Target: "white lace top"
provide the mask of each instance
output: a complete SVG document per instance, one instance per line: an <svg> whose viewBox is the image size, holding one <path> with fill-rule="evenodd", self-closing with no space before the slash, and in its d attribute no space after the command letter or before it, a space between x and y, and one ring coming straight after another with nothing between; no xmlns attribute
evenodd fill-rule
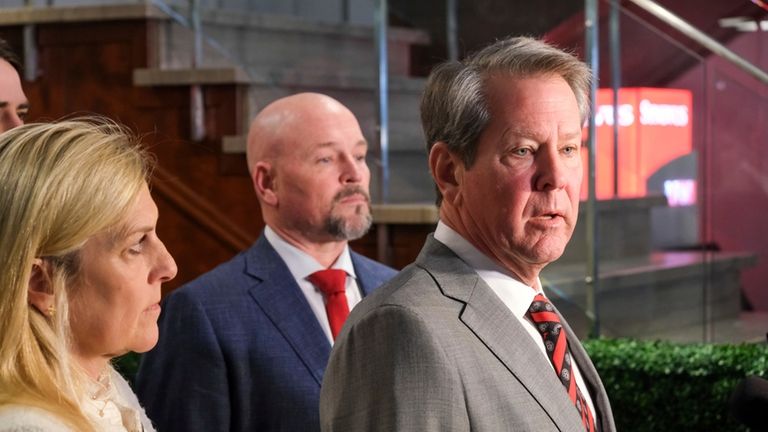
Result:
<svg viewBox="0 0 768 432"><path fill-rule="evenodd" d="M86 415L98 431L109 432L156 432L127 382L116 372L110 368L109 372L100 377L99 381L91 383L88 389L88 395L83 401L82 405ZM39 408L20 405L9 405L0 408L0 432L73 432L68 426L52 414Z"/></svg>
<svg viewBox="0 0 768 432"><path fill-rule="evenodd" d="M20 405L9 405L0 408L0 432L72 432L71 429L47 411L38 408Z"/></svg>

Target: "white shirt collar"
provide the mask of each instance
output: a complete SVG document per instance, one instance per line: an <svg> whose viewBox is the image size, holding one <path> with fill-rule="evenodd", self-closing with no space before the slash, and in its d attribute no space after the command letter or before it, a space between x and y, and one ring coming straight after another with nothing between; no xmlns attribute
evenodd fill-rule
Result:
<svg viewBox="0 0 768 432"><path fill-rule="evenodd" d="M502 267L490 258L481 252L473 245L445 223L439 221L434 234L434 238L444 244L450 249L462 260L475 270L478 274L492 289L516 317L524 317L536 294L542 292L519 281L513 274ZM537 278L537 286L542 286Z"/></svg>
<svg viewBox="0 0 768 432"><path fill-rule="evenodd" d="M264 235L271 245L286 264L293 277L297 280L305 280L308 276L317 271L326 269L321 264L308 254L289 243L267 225L264 230ZM337 259L329 268L340 269L346 272L348 277L356 278L354 267L352 263L348 245L345 245L344 249Z"/></svg>

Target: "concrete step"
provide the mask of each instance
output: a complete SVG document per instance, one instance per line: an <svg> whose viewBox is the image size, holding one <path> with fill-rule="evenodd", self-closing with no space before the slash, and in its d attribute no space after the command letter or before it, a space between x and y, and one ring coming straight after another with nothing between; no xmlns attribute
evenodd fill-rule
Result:
<svg viewBox="0 0 768 432"><path fill-rule="evenodd" d="M665 340L684 343L705 341L716 343L740 343L744 342L755 343L765 343L768 330L768 312L753 312L740 312L737 316L713 321L707 325L700 323L685 327L676 327L644 335L644 339L655 340Z"/></svg>
<svg viewBox="0 0 768 432"><path fill-rule="evenodd" d="M653 208L661 208L667 206L667 199L661 195L651 195L646 197L634 198L623 198L598 201L596 205L598 213L598 227L600 242L598 249L601 259L612 260L633 257L644 257L651 253L651 235L652 231L651 216ZM558 260L558 264L582 263L586 260L587 246L587 203L582 201L579 208L579 219L571 240L562 257Z"/></svg>
<svg viewBox="0 0 768 432"><path fill-rule="evenodd" d="M136 69L133 75L135 85L144 87L163 86L225 84L235 84L248 86L248 102L244 112L245 118L251 119L266 105L279 98L300 92L321 92L337 99L347 106L357 116L364 134L371 143L375 142L377 96L376 91L376 84L374 80L337 74L329 76L301 72L293 70L285 70L271 74L249 74L238 68L204 68L202 69ZM426 152L420 124L419 103L425 80L418 78L393 77L389 81L389 95L390 149L394 151L417 151ZM232 139L226 150L231 153L245 152L244 137ZM246 135L248 126L246 123L241 135Z"/></svg>
<svg viewBox="0 0 768 432"><path fill-rule="evenodd" d="M341 0L200 0L200 7L204 10L221 10L234 11L242 13L255 13L297 17L332 23L349 23L369 25L373 23L374 5L373 0L357 0L353 2L345 2ZM124 4L127 0L0 0L0 7L22 7L26 6L43 7L49 6L58 7L93 5L101 5ZM184 8L189 6L188 0L167 0L162 2L175 7ZM151 0L145 3L156 3Z"/></svg>
<svg viewBox="0 0 768 432"><path fill-rule="evenodd" d="M743 269L756 265L756 255L748 253L654 252L646 256L621 259L605 260L600 263L600 282L597 296L601 326L607 335L623 337L653 338L663 334L685 333L684 329L700 326L704 323L736 319L740 312L740 276ZM556 297L553 301L561 307L571 323L571 315L580 335L585 336L588 331L586 318L583 311L586 303L584 275L585 264L562 264L557 262L544 269L542 282L547 292Z"/></svg>
<svg viewBox="0 0 768 432"><path fill-rule="evenodd" d="M336 75L372 78L376 75L376 54L373 28L368 26L326 22L290 16L269 15L227 10L208 10L201 14L202 28L206 40L201 67L221 67L237 65L253 75L269 75L286 69L329 76ZM174 21L165 21L160 40L160 68L191 68L194 37L191 29ZM389 28L388 33L388 67L391 75L406 76L410 74L411 45L429 44L429 38L425 32L400 28ZM187 8L174 7L181 16L188 16Z"/></svg>
<svg viewBox="0 0 768 432"><path fill-rule="evenodd" d="M373 21L374 7L374 0L356 0L348 3L342 0L200 0L201 8L205 10L224 10L298 17L326 22L342 23L342 22L371 25ZM167 0L167 3L181 7L188 7L188 0ZM55 0L59 1L76 1L74 0Z"/></svg>
<svg viewBox="0 0 768 432"><path fill-rule="evenodd" d="M134 83L138 86L158 86L236 84L248 87L248 101L243 108L243 118L252 119L260 109L278 98L299 92L314 91L325 93L339 100L351 109L359 119L364 135L370 144L369 163L373 175L372 184L378 184L377 166L381 165L376 156L377 137L376 132L376 105L375 80L341 75L326 76L289 70L268 74L248 74L237 68L207 68L203 69L141 69L134 71ZM390 189L387 201L393 203L416 202L434 203L435 196L433 184L428 172L425 145L419 119L419 105L424 79L394 77L390 79L389 109ZM241 155L245 153L248 122L244 122L244 129L240 135L225 137L222 143L222 152L231 155ZM372 187L372 199L379 201L379 191Z"/></svg>
<svg viewBox="0 0 768 432"><path fill-rule="evenodd" d="M5 26L32 24L101 22L120 20L164 20L169 19L168 15L156 7L147 3L127 3L123 0L119 3L109 4L74 6L40 7L9 7L0 8L0 25Z"/></svg>
<svg viewBox="0 0 768 432"><path fill-rule="evenodd" d="M198 66L212 68L237 67L254 76L268 76L285 74L285 70L326 77L338 76L342 80L374 79L376 75L376 57L373 27L365 25L324 22L320 20L290 16L270 15L214 9L202 13L201 18L204 37L203 56ZM14 7L0 10L0 24L40 24L50 22L79 22L130 19L149 19L157 24L155 57L150 64L163 69L182 69L193 67L194 35L190 28L190 21L186 7L173 7L161 2L122 2L95 4L42 7ZM391 27L388 31L388 72L394 76L408 76L410 72L411 45L429 44L429 36L424 31Z"/></svg>
<svg viewBox="0 0 768 432"><path fill-rule="evenodd" d="M300 92L315 91L327 94L339 100L352 110L358 118L366 138L372 143L375 136L377 97L375 80L339 74L327 75L290 70L276 71L270 74L250 74L239 68L223 67L225 68L179 69L136 69L133 75L135 85L144 87L163 86L225 84L248 85L248 102L245 111L246 118L251 119L265 106L278 98ZM424 79L392 76L389 83L390 148L394 151L425 151L425 147L419 119L419 103L424 84ZM245 152L244 140L229 147L229 152ZM248 125L244 125L243 135L247 134Z"/></svg>

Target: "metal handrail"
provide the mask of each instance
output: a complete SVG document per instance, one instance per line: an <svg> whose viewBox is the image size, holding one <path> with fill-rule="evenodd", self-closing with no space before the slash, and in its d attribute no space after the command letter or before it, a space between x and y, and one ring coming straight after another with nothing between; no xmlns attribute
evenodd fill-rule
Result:
<svg viewBox="0 0 768 432"><path fill-rule="evenodd" d="M389 109L388 42L387 38L388 18L388 0L376 0L374 7L374 31L377 59L377 130L379 161L377 168L379 176L379 203L387 203L389 196ZM387 224L382 224L377 229L377 258L383 262L390 262L389 230Z"/></svg>
<svg viewBox="0 0 768 432"><path fill-rule="evenodd" d="M379 200L383 203L387 202L389 197L389 104L388 100L389 88L388 63L388 42L387 38L388 20L388 0L377 0L375 4L374 17L374 33L376 46L377 60L377 114L378 138L380 162L380 192Z"/></svg>
<svg viewBox="0 0 768 432"><path fill-rule="evenodd" d="M588 195L586 217L587 257L585 281L586 287L586 300L585 313L590 320L590 334L595 337L600 336L600 316L597 301L597 294L599 290L599 238L596 189L596 161L597 153L596 130L596 122L594 113L588 118L588 136L587 140L588 152ZM589 65L595 77L599 76L599 47L598 40L599 30L598 7L597 0L585 0L585 51L586 61ZM597 78L591 81L589 92L590 100L595 101L597 92Z"/></svg>
<svg viewBox="0 0 768 432"><path fill-rule="evenodd" d="M458 61L459 57L458 40L458 0L446 0L446 35L448 59L452 61Z"/></svg>
<svg viewBox="0 0 768 432"><path fill-rule="evenodd" d="M714 39L702 32L686 21L660 5L650 0L628 0L677 30L689 38L697 42L709 50L730 62L763 83L768 85L768 74L747 60L732 51Z"/></svg>

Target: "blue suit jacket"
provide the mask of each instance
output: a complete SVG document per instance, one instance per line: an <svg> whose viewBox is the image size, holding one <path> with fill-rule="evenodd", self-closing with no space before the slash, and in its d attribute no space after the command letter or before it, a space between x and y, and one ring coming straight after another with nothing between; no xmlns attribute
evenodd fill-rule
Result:
<svg viewBox="0 0 768 432"><path fill-rule="evenodd" d="M136 391L150 418L160 431L319 431L319 392L331 347L308 303L285 264L263 235L251 248L170 294L164 302L159 324L160 338L157 346L143 357L136 383ZM351 257L361 290L365 296L393 276L395 270L352 252Z"/></svg>

